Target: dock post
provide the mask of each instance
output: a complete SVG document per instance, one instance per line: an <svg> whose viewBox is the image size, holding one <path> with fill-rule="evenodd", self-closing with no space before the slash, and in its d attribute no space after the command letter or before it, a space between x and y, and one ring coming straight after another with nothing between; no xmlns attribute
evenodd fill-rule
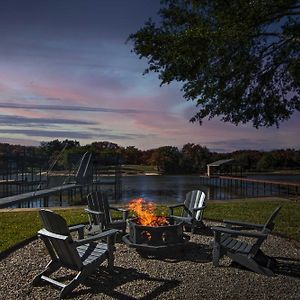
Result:
<svg viewBox="0 0 300 300"><path fill-rule="evenodd" d="M48 207L49 205L49 196L44 196L43 200L44 204L43 202L44 207Z"/></svg>
<svg viewBox="0 0 300 300"><path fill-rule="evenodd" d="M60 207L61 205L62 207L62 191L60 191L59 196Z"/></svg>

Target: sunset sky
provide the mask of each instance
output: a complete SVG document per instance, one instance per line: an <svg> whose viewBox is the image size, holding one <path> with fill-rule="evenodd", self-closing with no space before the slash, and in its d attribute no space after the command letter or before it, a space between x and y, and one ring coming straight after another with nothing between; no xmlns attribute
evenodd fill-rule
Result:
<svg viewBox="0 0 300 300"><path fill-rule="evenodd" d="M149 149L167 145L181 146L189 142L206 146L213 151L225 152L241 149L269 150L287 148L300 149L298 134L300 126L300 115L296 114L287 122L281 124L280 129L274 128L255 129L249 124L237 126L221 122L217 119L205 120L202 126L188 122L196 111L194 103L186 102L183 98L179 83L161 87L156 74L141 75L148 64L131 52L132 46L130 42L126 43L129 34L138 30L150 16L155 19L159 6L159 0L13 0L0 0L0 71L0 142L25 145L39 145L41 141L76 139L83 145L96 141L110 141L123 146L135 146L140 149Z"/></svg>

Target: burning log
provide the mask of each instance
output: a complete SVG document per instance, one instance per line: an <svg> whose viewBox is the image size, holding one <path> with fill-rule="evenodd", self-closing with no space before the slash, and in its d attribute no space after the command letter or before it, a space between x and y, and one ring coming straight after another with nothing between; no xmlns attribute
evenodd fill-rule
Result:
<svg viewBox="0 0 300 300"><path fill-rule="evenodd" d="M155 213L156 208L156 204L152 202L146 202L144 199L140 198L139 199L135 199L129 202L128 207L136 216L136 222L138 225L149 226L166 226L170 224L167 218L163 216L156 216Z"/></svg>

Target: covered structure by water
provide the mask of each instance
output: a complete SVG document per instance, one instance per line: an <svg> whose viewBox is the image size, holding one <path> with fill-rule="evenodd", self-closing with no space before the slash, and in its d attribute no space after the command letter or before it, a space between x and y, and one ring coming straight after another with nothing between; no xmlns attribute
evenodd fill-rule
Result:
<svg viewBox="0 0 300 300"><path fill-rule="evenodd" d="M213 176L228 175L233 175L233 174L237 175L237 174L241 175L242 171L240 164L239 164L233 159L222 159L224 160L220 160L207 164L207 176L209 177Z"/></svg>

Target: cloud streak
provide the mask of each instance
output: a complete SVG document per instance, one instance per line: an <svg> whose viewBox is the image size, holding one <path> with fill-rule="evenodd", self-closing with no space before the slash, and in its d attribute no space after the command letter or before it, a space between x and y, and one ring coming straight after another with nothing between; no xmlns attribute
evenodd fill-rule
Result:
<svg viewBox="0 0 300 300"><path fill-rule="evenodd" d="M105 139L120 140L134 140L138 138L142 138L148 136L148 135L139 134L123 133L116 134L112 133L104 133L108 131L106 129L102 133L100 129L95 132L91 131L82 131L74 132L76 131L56 130L41 130L35 129L37 130L27 129L0 129L0 134L17 135L23 135L32 137L55 138L83 139L90 139L101 140Z"/></svg>
<svg viewBox="0 0 300 300"><path fill-rule="evenodd" d="M158 113L157 111L135 110L137 109L126 109L104 108L99 107L77 106L65 106L55 105L31 104L9 103L0 103L0 108L20 109L37 110L45 110L66 111L73 111L96 112L115 113L128 114L149 113L151 114Z"/></svg>
<svg viewBox="0 0 300 300"><path fill-rule="evenodd" d="M0 125L8 126L19 125L17 126L23 125L30 126L28 125L33 125L46 126L51 124L72 125L94 125L98 123L90 121L74 120L69 119L53 118L31 118L19 116L1 115L0 116Z"/></svg>

